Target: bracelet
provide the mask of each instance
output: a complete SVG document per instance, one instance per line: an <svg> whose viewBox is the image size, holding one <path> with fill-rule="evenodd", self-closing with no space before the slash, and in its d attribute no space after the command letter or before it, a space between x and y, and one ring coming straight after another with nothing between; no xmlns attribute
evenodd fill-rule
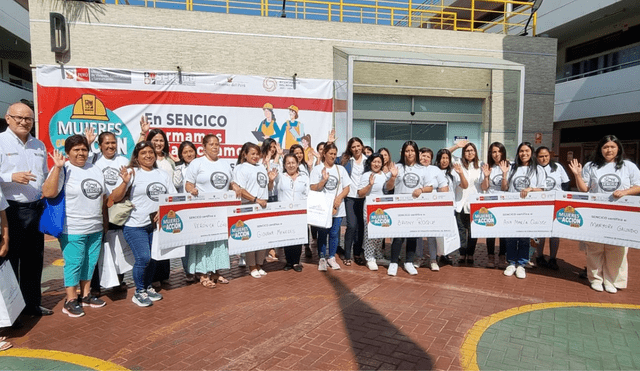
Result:
<svg viewBox="0 0 640 371"><path fill-rule="evenodd" d="M255 196L253 202L254 204L256 202L257 198L257 196Z"/></svg>

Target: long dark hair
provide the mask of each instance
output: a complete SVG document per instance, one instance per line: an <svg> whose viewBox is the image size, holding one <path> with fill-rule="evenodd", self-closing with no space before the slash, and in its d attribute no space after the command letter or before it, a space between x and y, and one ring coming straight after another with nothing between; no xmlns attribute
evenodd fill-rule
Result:
<svg viewBox="0 0 640 371"><path fill-rule="evenodd" d="M262 158L266 158L266 157L270 150L271 146L271 144L277 142L272 138L265 138L259 151L261 154Z"/></svg>
<svg viewBox="0 0 640 371"><path fill-rule="evenodd" d="M382 151L386 151L389 159L388 162L392 162L391 154L388 148L384 147L378 149L377 153L380 153L380 155ZM386 164L384 162L384 158L383 161L383 167L388 164Z"/></svg>
<svg viewBox="0 0 640 371"><path fill-rule="evenodd" d="M472 161L473 164L475 169L478 169L479 167L478 151L476 145L470 142L469 141L462 149L462 157L461 161L463 166L467 169L469 169L469 164L470 162L466 159L465 154L466 151L468 147L472 147L473 148L475 152L475 156L473 160ZM505 154L504 155L506 159L506 148L505 150Z"/></svg>
<svg viewBox="0 0 640 371"><path fill-rule="evenodd" d="M447 149L441 149L437 152L436 157L436 166L442 170L446 170L445 171L445 175L450 178L453 182L454 178L452 174L453 167L452 164L452 157L451 152ZM440 163L443 155L447 154L449 158L449 164L446 169L442 169L440 166Z"/></svg>
<svg viewBox="0 0 640 371"><path fill-rule="evenodd" d="M537 165L537 160L530 159L528 165L524 165L520 158L519 153L520 149L524 146L528 146L531 151L532 156L534 156L535 150L530 142L522 142L517 148L516 153L516 157L515 161L511 167L510 174L509 173L508 183L510 184L518 168L523 166L527 166L528 168L526 176L529 177L536 172L538 164Z"/></svg>
<svg viewBox="0 0 640 371"><path fill-rule="evenodd" d="M598 169L606 165L607 163L602 154L602 148L606 143L610 142L614 142L618 147L618 153L614 161L616 170L620 169L624 163L624 150L622 144L618 138L614 135L607 135L598 142L596 150L593 156L593 162Z"/></svg>
<svg viewBox="0 0 640 371"><path fill-rule="evenodd" d="M420 164L419 163L419 158L418 160L419 152L417 143L411 140L408 140L403 144L400 155L400 159L399 163L403 165L404 166L406 165L405 152L406 148L410 146L413 147L415 153L416 159L416 163Z"/></svg>
<svg viewBox="0 0 640 371"><path fill-rule="evenodd" d="M180 160L179 164L185 164L185 162L182 153L185 148L188 147L192 148L196 154L196 158L197 156L197 150L194 144L190 141L183 141L180 145L178 151L178 156Z"/></svg>
<svg viewBox="0 0 640 371"><path fill-rule="evenodd" d="M148 134L146 138L146 141L151 142L153 137L154 137L159 134L163 137L165 143L162 151L164 156L168 155L169 153L169 143L166 135L164 131L161 129L155 128L157 129L151 129Z"/></svg>
<svg viewBox="0 0 640 371"><path fill-rule="evenodd" d="M329 142L324 145L323 151L321 156L321 160L323 164L324 162L326 153L331 149L336 149L336 152L338 149L334 142Z"/></svg>
<svg viewBox="0 0 640 371"><path fill-rule="evenodd" d="M500 153L501 153L501 160L506 161L507 159L507 154L505 146L502 143L498 142L495 142L491 143L488 149L488 154L487 163L490 169L491 168L497 164L493 159L491 154L492 150L493 146L498 148Z"/></svg>
<svg viewBox="0 0 640 371"><path fill-rule="evenodd" d="M382 166L384 166L384 159L380 153L374 153L370 155L365 162L364 167L364 172L372 171L371 168L371 164L374 159L380 159L383 165ZM382 171L382 167L381 166L381 171Z"/></svg>
<svg viewBox="0 0 640 371"><path fill-rule="evenodd" d="M144 141L137 143L136 146L135 145L128 167L131 168L140 168L140 166L138 160L139 152L143 149L144 149L150 146L153 151L155 157L157 158L154 148L151 142L149 141ZM157 168L157 163L155 162L154 161L153 168Z"/></svg>
<svg viewBox="0 0 640 371"><path fill-rule="evenodd" d="M249 150L253 148L254 149L260 153L260 147L256 144L251 142L248 142L244 143L239 153L237 161L237 165L244 163L246 160L246 156L249 152Z"/></svg>
<svg viewBox="0 0 640 371"><path fill-rule="evenodd" d="M364 145L361 139L357 137L351 137L348 142L345 150L341 156L340 160L340 164L344 166L350 159L353 155L351 148L351 147L355 141L356 142L360 143L364 150Z"/></svg>
<svg viewBox="0 0 640 371"><path fill-rule="evenodd" d="M296 143L296 144L291 145L289 149L289 154L294 154L295 156L295 151L296 149L300 149L301 150L303 155L303 159L302 161L298 161L297 156L296 159L299 163L299 164L303 164L306 170L309 171L308 166L304 159L305 152L303 147L302 146L302 145ZM283 160L283 165L284 163L284 158Z"/></svg>
<svg viewBox="0 0 640 371"><path fill-rule="evenodd" d="M551 152L548 147L544 146L540 146L535 150L536 162L540 151L545 150L547 150L547 152L551 153ZM555 172L557 170L558 166L555 160L550 159L549 164L548 164L551 169L551 172Z"/></svg>

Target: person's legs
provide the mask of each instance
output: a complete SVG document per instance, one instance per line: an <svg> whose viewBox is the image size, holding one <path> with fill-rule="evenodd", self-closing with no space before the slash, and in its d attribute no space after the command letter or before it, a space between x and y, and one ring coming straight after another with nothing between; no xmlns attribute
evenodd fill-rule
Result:
<svg viewBox="0 0 640 371"><path fill-rule="evenodd" d="M83 236L85 245L83 264L80 271L80 281L90 281L96 266L102 246L102 231ZM89 292L82 291L83 296L89 295Z"/></svg>
<svg viewBox="0 0 640 371"><path fill-rule="evenodd" d="M427 239L430 261L433 262L437 260L437 255L438 239L442 239L442 243L444 247L444 238L442 237L437 237L439 238L433 237L426 238Z"/></svg>
<svg viewBox="0 0 640 371"><path fill-rule="evenodd" d="M363 214L364 204L365 198L356 198L354 202L354 207L356 219L356 223L357 227L353 248L353 255L359 257L363 255L364 230L365 224L365 220L362 216Z"/></svg>
<svg viewBox="0 0 640 371"><path fill-rule="evenodd" d="M84 239L85 235L74 235L62 234L59 238L60 247L62 251L62 255L64 260L64 265L63 270L65 290L67 294L66 301L77 300L76 287L79 285L82 265L85 258Z"/></svg>
<svg viewBox="0 0 640 371"><path fill-rule="evenodd" d="M530 240L529 238L517 238L516 261L517 266L526 266L529 260Z"/></svg>
<svg viewBox="0 0 640 371"><path fill-rule="evenodd" d="M456 222L458 226L458 229L460 237L460 243L461 245L459 251L460 255L460 259L462 262L467 254L468 239L470 234L468 227L469 223L465 222L464 213L456 213Z"/></svg>
<svg viewBox="0 0 640 371"><path fill-rule="evenodd" d="M299 264L302 251L302 245L294 245L292 246L288 246L284 248L284 251L287 264L288 265L292 266L296 264Z"/></svg>
<svg viewBox="0 0 640 371"><path fill-rule="evenodd" d="M627 287L628 273L628 263L627 259L628 247L609 245L604 245L604 255L603 274L604 284L610 284L617 288L623 289Z"/></svg>
<svg viewBox="0 0 640 371"><path fill-rule="evenodd" d="M517 238L505 238L506 246L506 259L508 264L511 265L516 265L517 261L518 253L518 245Z"/></svg>
<svg viewBox="0 0 640 371"><path fill-rule="evenodd" d="M586 253L587 276L591 284L603 284L603 267L605 262L604 251L604 244L592 242L584 242L587 248Z"/></svg>
<svg viewBox="0 0 640 371"><path fill-rule="evenodd" d="M347 227L345 232L344 243L344 260L351 260L352 247L356 239L356 235L358 226L355 205L356 203L355 198L346 197L344 202L345 202L346 217ZM358 214L361 215L362 211Z"/></svg>
<svg viewBox="0 0 640 371"><path fill-rule="evenodd" d="M550 253L550 258L552 259L556 259L559 246L559 241L561 240L557 237L552 237L549 239Z"/></svg>
<svg viewBox="0 0 640 371"><path fill-rule="evenodd" d="M131 249L135 260L132 272L132 276L136 287L136 292L144 292L147 288L145 278L146 274L145 273L150 264L151 259L150 246L150 239L145 227L132 227L124 226L123 233L125 240Z"/></svg>
<svg viewBox="0 0 640 371"><path fill-rule="evenodd" d="M406 262L413 262L413 261L415 254L418 239L416 238L407 238L406 247Z"/></svg>
<svg viewBox="0 0 640 371"><path fill-rule="evenodd" d="M402 245L405 239L403 238L395 238L392 240L391 249L390 262L393 263L397 264L398 263L401 251Z"/></svg>
<svg viewBox="0 0 640 371"><path fill-rule="evenodd" d="M327 242L329 233L329 229L322 228L318 228L317 243L318 254L320 258L326 258L327 252Z"/></svg>
<svg viewBox="0 0 640 371"><path fill-rule="evenodd" d="M335 256L339 242L341 225L342 223L342 217L334 217L332 225L329 231L329 249L328 258L331 258ZM346 251L350 249L346 249Z"/></svg>

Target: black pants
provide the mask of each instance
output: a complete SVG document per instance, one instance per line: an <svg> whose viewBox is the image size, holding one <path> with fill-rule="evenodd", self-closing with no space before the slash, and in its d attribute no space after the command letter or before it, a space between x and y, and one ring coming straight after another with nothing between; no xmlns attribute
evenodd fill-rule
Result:
<svg viewBox="0 0 640 371"><path fill-rule="evenodd" d="M477 243L477 238L471 238L470 221L470 214L462 212L458 213L456 211L456 219L460 236L460 255L463 256L467 255L473 257Z"/></svg>
<svg viewBox="0 0 640 371"><path fill-rule="evenodd" d="M414 258L418 238L394 238L392 242L391 249L390 263L398 263L400 255L403 242L406 240L406 256L405 263L412 263Z"/></svg>
<svg viewBox="0 0 640 371"><path fill-rule="evenodd" d="M488 238L486 239L487 251L488 255L493 255L495 254L495 250L496 240L495 238ZM507 243L505 238L499 238L499 256L505 256L506 252L506 247Z"/></svg>
<svg viewBox="0 0 640 371"><path fill-rule="evenodd" d="M23 203L8 201L9 206L6 210L10 234L8 258L20 285L21 291L26 305L24 310L30 310L39 307L41 303L41 283L43 266L44 246L44 235L39 230L39 221L41 213L41 202Z"/></svg>
<svg viewBox="0 0 640 371"><path fill-rule="evenodd" d="M302 245L291 245L293 246L288 246L284 248L284 251L287 265L291 265L292 266L300 263L300 261L302 250Z"/></svg>
<svg viewBox="0 0 640 371"><path fill-rule="evenodd" d="M345 203L347 226L344 239L345 244L344 248L345 254L345 259L351 259L351 248L353 245L353 256L359 256L363 254L362 244L363 246L364 227L363 210L365 199L363 198L355 198L347 197L345 199Z"/></svg>

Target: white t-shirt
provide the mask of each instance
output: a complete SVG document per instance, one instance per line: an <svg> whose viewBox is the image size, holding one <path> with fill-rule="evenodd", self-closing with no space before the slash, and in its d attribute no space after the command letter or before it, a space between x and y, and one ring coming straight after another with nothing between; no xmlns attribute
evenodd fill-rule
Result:
<svg viewBox="0 0 640 371"><path fill-rule="evenodd" d="M383 191L385 188L386 182L388 181L389 177L382 172L378 172L380 173L375 174L374 182L369 192L364 196L377 195L384 195ZM360 177L360 182L357 188L360 190L368 186L370 177L373 172L369 171L365 173Z"/></svg>
<svg viewBox="0 0 640 371"><path fill-rule="evenodd" d="M529 170L529 166L520 166L515 172L515 174L511 175L512 167L509 171L510 180L508 192L519 192L527 188L539 188L544 189L546 185L546 174L542 166L536 165L536 171L534 171L530 174L528 174Z"/></svg>
<svg viewBox="0 0 640 371"><path fill-rule="evenodd" d="M541 167L545 170L546 177L544 191L550 191L555 190L560 191L562 190L561 185L570 181L569 177L564 168L560 163L556 163L557 167L555 171L553 171L550 165L545 166Z"/></svg>
<svg viewBox="0 0 640 371"><path fill-rule="evenodd" d="M364 165L366 161L367 157L362 154L359 165L353 156L349 161L351 162L351 172L350 176L351 182L355 187L350 187L349 193L346 197L355 198L361 198L357 194L357 190L355 185L359 185L362 176L364 172Z"/></svg>
<svg viewBox="0 0 640 371"><path fill-rule="evenodd" d="M156 160L156 164L160 170L164 170L169 176L172 181L173 181L174 172L175 168L175 163L174 165L173 160L169 160L168 156L164 156L162 160L158 159Z"/></svg>
<svg viewBox="0 0 640 371"><path fill-rule="evenodd" d="M280 173L276 179L278 192L278 201L285 201L306 200L308 196L310 183L307 175L299 173L295 180L290 177L288 173Z"/></svg>
<svg viewBox="0 0 640 371"><path fill-rule="evenodd" d="M473 163L469 163L469 170L464 166L458 158L456 158L455 162L460 164L462 168L464 176L468 184L468 188L464 189L459 186L455 188L456 211L468 213L470 212L470 207L469 200L471 195L482 193L481 182L482 184L482 164L477 168L474 167Z"/></svg>
<svg viewBox="0 0 640 371"><path fill-rule="evenodd" d="M582 178L589 188L589 193L599 193L610 194L617 190L625 190L630 188L635 185L640 186L640 172L637 166L630 161L624 159L623 166L619 169L615 169L615 163L609 163L598 169L593 162L588 162L584 167L582 173Z"/></svg>
<svg viewBox="0 0 640 371"><path fill-rule="evenodd" d="M282 158L282 157L277 161L279 162L275 162L272 158L269 162L268 172L274 169L279 173L281 173L283 169L282 162L281 164ZM269 197L276 197L278 196L278 192L277 187L274 186L272 190L268 190L268 193Z"/></svg>
<svg viewBox="0 0 640 371"><path fill-rule="evenodd" d="M325 184L322 192L333 195L335 200L336 195L341 193L346 187L352 186L350 178L345 168L340 165L334 165L330 168L326 168L329 175L329 178ZM319 164L313 168L310 178L310 184L315 184L320 183L322 176L322 171L326 166L323 164ZM344 202L341 202L339 209L334 217L342 217L346 216Z"/></svg>
<svg viewBox="0 0 640 371"><path fill-rule="evenodd" d="M265 166L260 163L253 165L247 162L235 166L233 174L233 178L236 184L237 184L242 188L248 191L251 195L260 199L267 200L269 195L268 188L269 179ZM248 203L249 201L243 199L243 203Z"/></svg>
<svg viewBox="0 0 640 371"><path fill-rule="evenodd" d="M424 167L424 175L423 182L424 186L432 186L434 191L445 186L449 185L449 181L441 170L436 166L431 165Z"/></svg>
<svg viewBox="0 0 640 371"><path fill-rule="evenodd" d="M308 177L310 176L309 172L307 168L304 164L300 164L298 168L299 169L299 173L302 174L306 175Z"/></svg>
<svg viewBox="0 0 640 371"><path fill-rule="evenodd" d="M185 183L189 182L195 185L199 192L205 193L216 192L221 192L228 191L231 183L233 181L232 170L230 163L222 160L212 161L205 156L195 159L190 163L186 170L185 179Z"/></svg>
<svg viewBox="0 0 640 371"><path fill-rule="evenodd" d="M503 192L501 189L503 175L502 171L498 165L494 165L491 169L491 172L489 176L489 184L488 193L499 193ZM482 180L484 180L484 173L482 173Z"/></svg>
<svg viewBox="0 0 640 371"><path fill-rule="evenodd" d="M103 230L103 216L102 212L103 200L103 196L110 194L106 187L103 172L96 166L88 162L82 168L72 165L68 160L65 164L66 178L66 185L65 182L65 175L61 173L58 179L58 193L65 187L65 211L66 215L63 229L63 233L72 235L89 234L99 232Z"/></svg>
<svg viewBox="0 0 640 371"><path fill-rule="evenodd" d="M435 178L435 174L430 172L430 176L429 177L425 171L425 167L417 163L411 166L407 166L402 164L396 164L398 172L395 183L394 192L396 194L411 194L414 190L428 186L432 186L436 189ZM431 179L429 184L424 184L428 177Z"/></svg>
<svg viewBox="0 0 640 371"><path fill-rule="evenodd" d="M119 173L122 166L128 167L129 161L125 156L115 155L112 159L108 159L101 154L96 154L97 158L94 164L97 167L103 172L105 186L106 186L109 192L112 192L118 182L119 177Z"/></svg>
<svg viewBox="0 0 640 371"><path fill-rule="evenodd" d="M158 169L154 169L147 171L140 168L134 168L135 173L130 182L131 191L130 194L130 199L134 206L131 214L124 225L130 227L145 227L153 222L150 218L150 214L158 211L159 205L159 198L161 194L177 193L170 176L165 171ZM118 185L122 182L121 178Z"/></svg>

